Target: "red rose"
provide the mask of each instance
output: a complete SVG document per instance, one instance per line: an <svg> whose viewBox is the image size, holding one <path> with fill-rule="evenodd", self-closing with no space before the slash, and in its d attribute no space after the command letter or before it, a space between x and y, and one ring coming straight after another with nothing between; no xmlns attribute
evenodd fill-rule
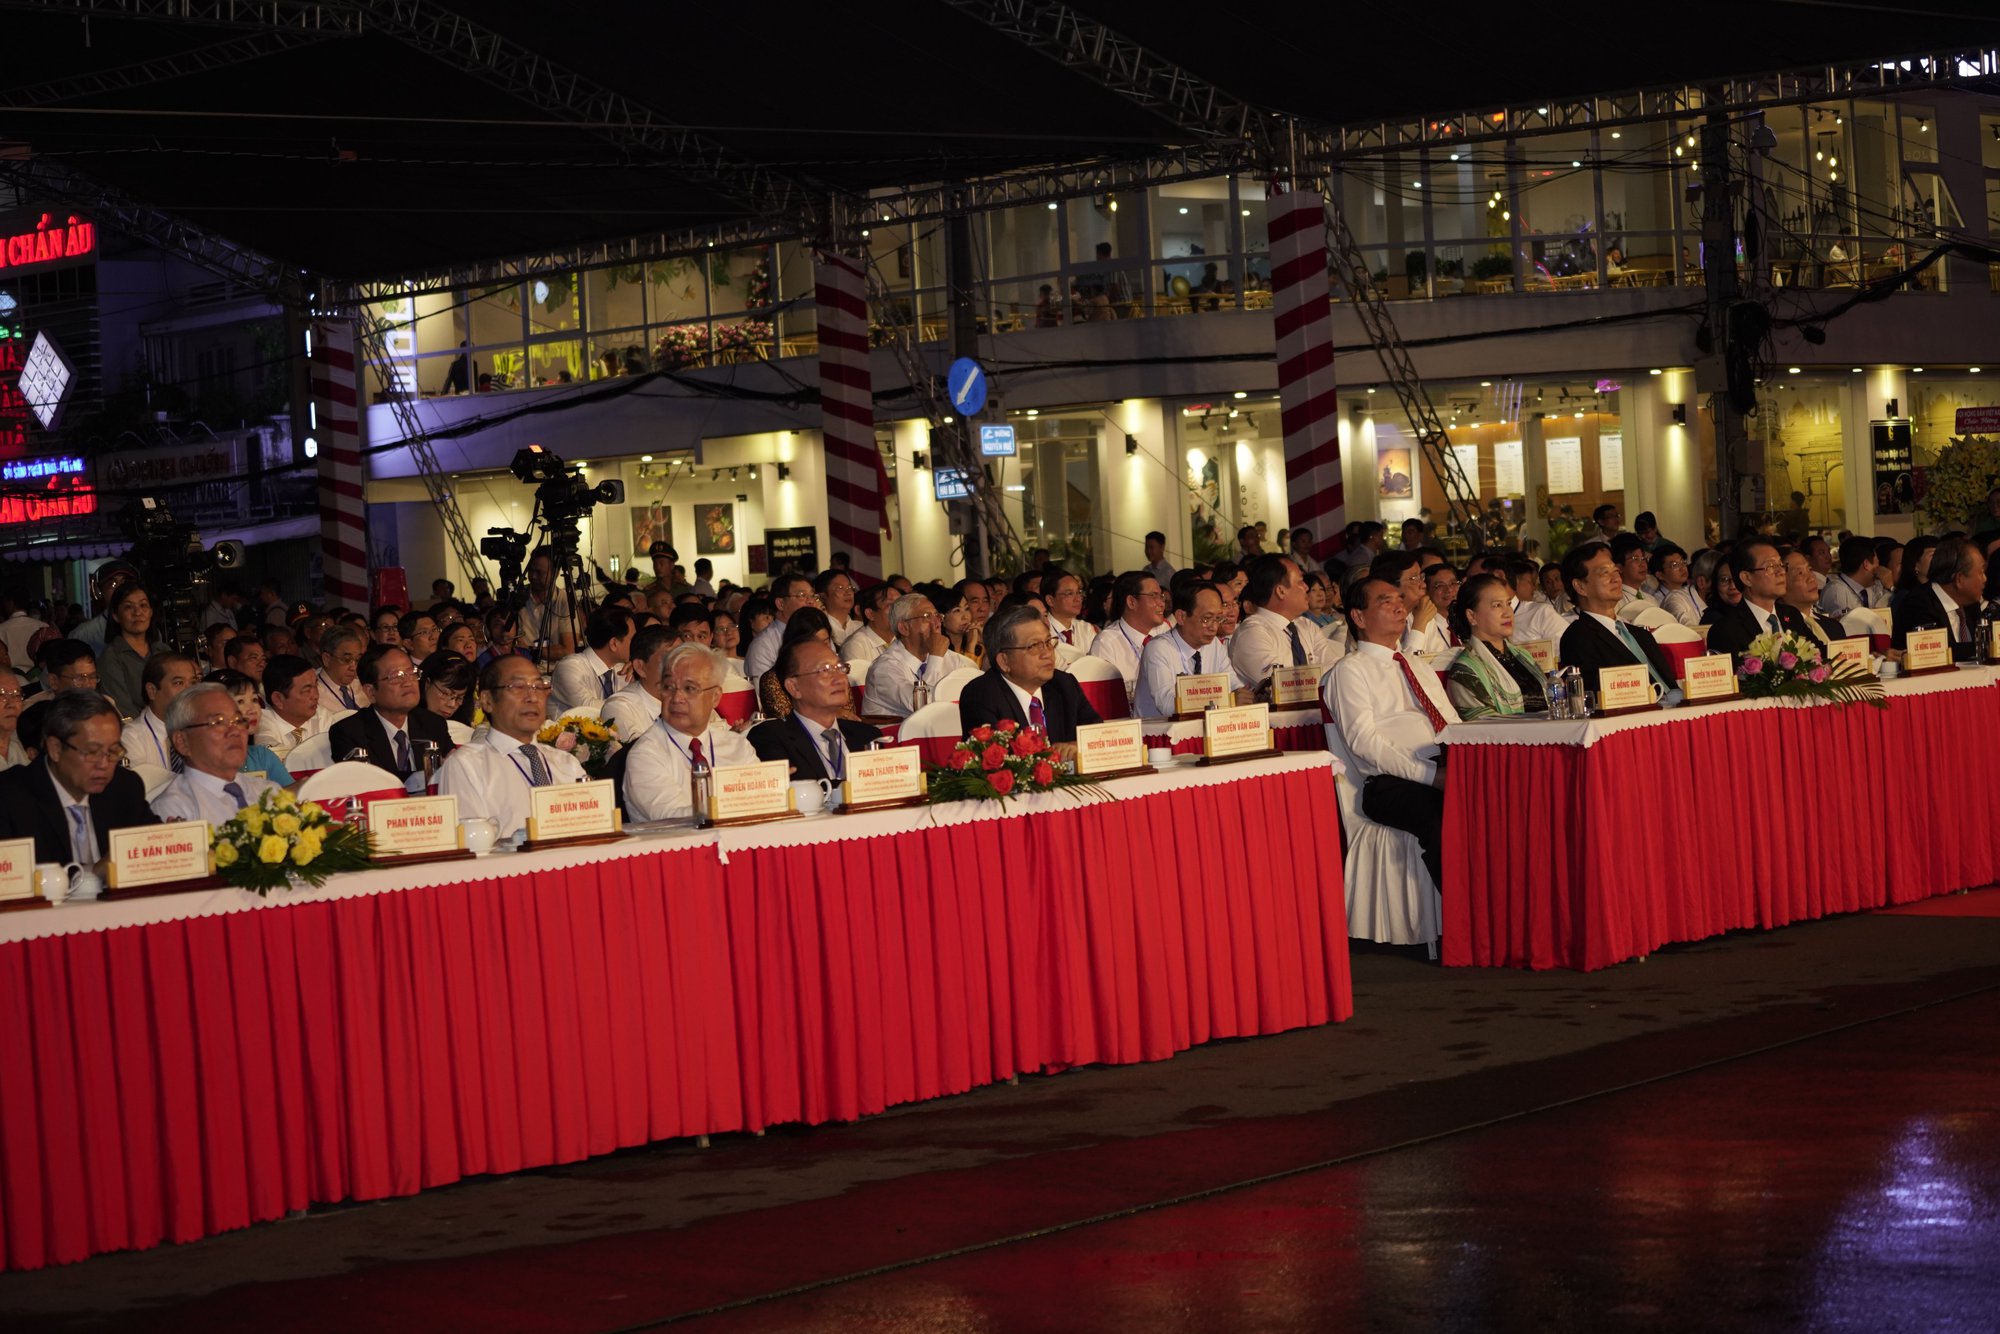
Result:
<svg viewBox="0 0 2000 1334"><path fill-rule="evenodd" d="M975 757L971 751L959 750L953 753L950 760L951 767L956 770L965 770L973 764Z"/></svg>
<svg viewBox="0 0 2000 1334"><path fill-rule="evenodd" d="M1033 772L1033 781L1039 786L1049 786L1053 784L1055 772L1051 764L1046 761L1040 761L1035 766Z"/></svg>
<svg viewBox="0 0 2000 1334"><path fill-rule="evenodd" d="M996 743L987 746L983 753L982 759L984 767L989 770L1001 769L1006 762L1007 754L1005 747Z"/></svg>
<svg viewBox="0 0 2000 1334"><path fill-rule="evenodd" d="M1010 733L1016 731L1020 725L1011 719L1003 719L996 724L997 730L1002 733Z"/></svg>
<svg viewBox="0 0 2000 1334"><path fill-rule="evenodd" d="M1014 774L1009 770L1001 769L988 775L988 780L993 789L997 794L1004 795L1011 792L1015 783Z"/></svg>
<svg viewBox="0 0 2000 1334"><path fill-rule="evenodd" d="M1027 756L1034 754L1038 749L1035 734L1031 732L1020 732L1013 738L1012 749L1016 755Z"/></svg>
<svg viewBox="0 0 2000 1334"><path fill-rule="evenodd" d="M971 732L971 739L982 743L992 741L994 734L993 728L984 724Z"/></svg>
<svg viewBox="0 0 2000 1334"><path fill-rule="evenodd" d="M1040 754L1050 749L1050 744L1045 734L1038 731L1028 733L1034 744L1031 753Z"/></svg>

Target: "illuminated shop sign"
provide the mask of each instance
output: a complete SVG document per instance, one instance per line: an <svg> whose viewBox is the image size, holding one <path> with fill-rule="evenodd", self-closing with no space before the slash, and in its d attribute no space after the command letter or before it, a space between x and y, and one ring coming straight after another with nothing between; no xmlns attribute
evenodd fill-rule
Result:
<svg viewBox="0 0 2000 1334"><path fill-rule="evenodd" d="M75 457L49 457L44 458L13 460L0 465L0 480L11 481L30 481L59 476L81 475L87 470L83 459Z"/></svg>
<svg viewBox="0 0 2000 1334"><path fill-rule="evenodd" d="M35 229L0 238L0 271L8 271L84 258L95 253L96 239L94 224L72 216L59 223L51 214L43 214Z"/></svg>

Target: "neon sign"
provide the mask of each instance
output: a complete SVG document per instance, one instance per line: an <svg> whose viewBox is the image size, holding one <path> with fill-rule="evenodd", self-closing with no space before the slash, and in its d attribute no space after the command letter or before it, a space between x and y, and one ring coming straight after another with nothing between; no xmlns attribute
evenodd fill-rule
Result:
<svg viewBox="0 0 2000 1334"><path fill-rule="evenodd" d="M58 476L81 475L87 470L83 459L72 456L9 461L0 466L0 480L11 481L23 481L36 480Z"/></svg>
<svg viewBox="0 0 2000 1334"><path fill-rule="evenodd" d="M64 223L53 223L51 214L43 214L34 230L0 238L0 271L83 258L95 252L96 239L94 224L71 215Z"/></svg>

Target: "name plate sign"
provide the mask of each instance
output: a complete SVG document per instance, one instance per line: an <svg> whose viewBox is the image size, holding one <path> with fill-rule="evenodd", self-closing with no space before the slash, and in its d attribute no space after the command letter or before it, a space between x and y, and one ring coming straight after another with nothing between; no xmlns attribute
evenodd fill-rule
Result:
<svg viewBox="0 0 2000 1334"><path fill-rule="evenodd" d="M1198 714L1226 704L1229 696L1228 675L1223 672L1177 676L1175 683L1174 711L1178 715Z"/></svg>
<svg viewBox="0 0 2000 1334"><path fill-rule="evenodd" d="M35 856L34 839L0 841L0 902L15 902L35 899L40 895L35 876Z"/></svg>
<svg viewBox="0 0 2000 1334"><path fill-rule="evenodd" d="M1272 675L1271 703L1274 708L1309 706L1318 704L1320 684L1325 670L1311 663L1303 666L1280 666Z"/></svg>
<svg viewBox="0 0 2000 1334"><path fill-rule="evenodd" d="M1076 732L1076 773L1080 775L1112 774L1146 767L1147 760L1142 719L1129 718L1115 721L1077 726Z"/></svg>
<svg viewBox="0 0 2000 1334"><path fill-rule="evenodd" d="M794 798L790 785L789 765L782 760L754 764L720 767L712 769L710 802L707 818L710 823L770 819L792 815Z"/></svg>
<svg viewBox="0 0 2000 1334"><path fill-rule="evenodd" d="M1834 640L1829 644L1827 659L1829 665L1839 672L1843 663L1852 663L1853 667L1865 673L1868 669L1871 643L1866 635Z"/></svg>
<svg viewBox="0 0 2000 1334"><path fill-rule="evenodd" d="M1943 628L1909 632L1906 641L1904 671L1938 670L1951 666L1952 655L1949 631Z"/></svg>
<svg viewBox="0 0 2000 1334"><path fill-rule="evenodd" d="M1556 670L1557 664L1557 648L1554 640L1542 639L1523 643L1517 646L1528 654L1542 672L1546 675Z"/></svg>
<svg viewBox="0 0 2000 1334"><path fill-rule="evenodd" d="M923 772L921 748L911 745L848 753L846 775L841 787L842 809L880 804L919 801L927 794L927 780Z"/></svg>
<svg viewBox="0 0 2000 1334"><path fill-rule="evenodd" d="M1260 754L1272 749L1268 704L1255 704L1244 706L1212 709L1204 717L1204 755L1210 759Z"/></svg>
<svg viewBox="0 0 2000 1334"><path fill-rule="evenodd" d="M532 789L526 839L532 843L561 839L595 837L618 833L623 825L613 794L613 784L609 779L589 782L553 785Z"/></svg>
<svg viewBox="0 0 2000 1334"><path fill-rule="evenodd" d="M1658 699L1649 667L1642 665L1621 666L1600 669L1598 687L1599 711L1607 713L1631 709L1650 708Z"/></svg>
<svg viewBox="0 0 2000 1334"><path fill-rule="evenodd" d="M1698 701L1734 697L1739 693L1732 655L1726 654L1709 654L1687 658L1683 665L1682 683L1684 698L1689 701Z"/></svg>
<svg viewBox="0 0 2000 1334"><path fill-rule="evenodd" d="M205 879L211 875L210 830L206 821L190 821L113 830L108 837L109 887L122 889L194 879Z"/></svg>
<svg viewBox="0 0 2000 1334"><path fill-rule="evenodd" d="M458 825L458 805L455 795L396 799L379 799L370 804L368 813L369 831L375 855L388 857L431 854L457 850L462 842Z"/></svg>

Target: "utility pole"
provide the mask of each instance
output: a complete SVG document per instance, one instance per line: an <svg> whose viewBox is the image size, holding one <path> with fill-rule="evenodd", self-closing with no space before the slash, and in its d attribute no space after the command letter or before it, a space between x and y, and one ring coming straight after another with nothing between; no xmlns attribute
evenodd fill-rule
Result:
<svg viewBox="0 0 2000 1334"><path fill-rule="evenodd" d="M1737 262L1736 199L1742 184L1731 177L1730 118L1720 109L1711 109L1701 129L1699 150L1703 215L1703 264L1707 295L1708 349L1696 363L1696 391L1709 394L1715 439L1718 522L1724 541L1741 534L1745 480L1762 475L1750 458L1744 418L1732 397L1729 368L1734 361L1743 377L1749 375L1749 348L1732 357L1730 317L1741 295ZM1712 88L1707 92L1711 104L1721 101L1721 90Z"/></svg>
<svg viewBox="0 0 2000 1334"><path fill-rule="evenodd" d="M978 357L978 333L977 289L970 214L959 210L948 219L944 228L950 359ZM972 499L953 503L964 516L964 566L967 577L984 578L990 573L989 532L986 516L989 505L989 482L975 444L978 433L963 412L953 412L950 425L932 427L954 434L957 444L950 456L966 460L973 487Z"/></svg>

